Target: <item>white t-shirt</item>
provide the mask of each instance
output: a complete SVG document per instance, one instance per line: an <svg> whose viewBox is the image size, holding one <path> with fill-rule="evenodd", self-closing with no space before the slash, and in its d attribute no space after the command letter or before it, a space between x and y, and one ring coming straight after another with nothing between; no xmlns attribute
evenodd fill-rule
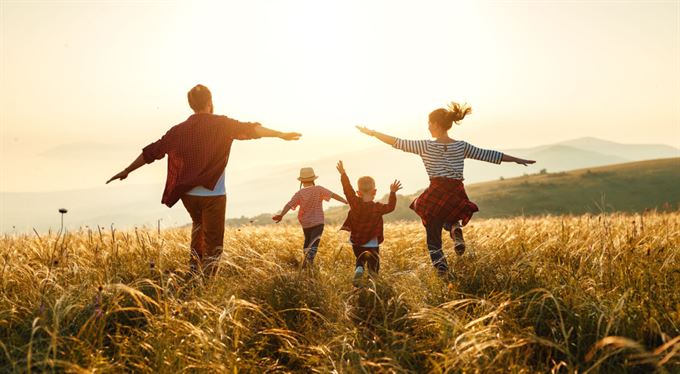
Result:
<svg viewBox="0 0 680 374"><path fill-rule="evenodd" d="M379 246L378 240L376 236L369 241L360 247L371 248L378 248ZM353 244L350 238L348 241L352 246Z"/></svg>
<svg viewBox="0 0 680 374"><path fill-rule="evenodd" d="M215 186L213 190L208 189L202 186L196 186L186 193L187 195L198 196L219 196L226 195L225 178L225 171L223 171Z"/></svg>

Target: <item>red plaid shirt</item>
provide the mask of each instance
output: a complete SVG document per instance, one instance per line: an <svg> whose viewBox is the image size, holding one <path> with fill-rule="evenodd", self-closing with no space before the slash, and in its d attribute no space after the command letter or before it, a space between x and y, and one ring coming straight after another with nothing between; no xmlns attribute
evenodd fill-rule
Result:
<svg viewBox="0 0 680 374"><path fill-rule="evenodd" d="M341 177L341 182L343 187L343 191L349 204L350 210L341 230L350 231L350 239L353 244L360 246L365 244L375 237L380 245L384 240L383 231L383 215L391 212L395 209L396 203L396 193L390 192L388 203L384 204L372 201L366 202L357 196L351 184L347 175L343 173Z"/></svg>
<svg viewBox="0 0 680 374"><path fill-rule="evenodd" d="M257 123L245 123L220 115L202 113L192 115L184 122L173 127L159 140L146 146L143 150L143 156L146 163L161 159L167 154L168 158L167 177L165 188L161 202L171 207L188 191L199 185L212 190L227 166L232 143L234 139L244 140L257 138L255 130L261 124Z"/></svg>
<svg viewBox="0 0 680 374"><path fill-rule="evenodd" d="M461 180L442 177L430 178L430 185L419 197L414 200L410 206L421 218L424 225L433 220L439 220L445 223L452 224L461 220L462 226L466 225L471 218L473 214L479 210L476 204L470 201L467 195Z"/></svg>

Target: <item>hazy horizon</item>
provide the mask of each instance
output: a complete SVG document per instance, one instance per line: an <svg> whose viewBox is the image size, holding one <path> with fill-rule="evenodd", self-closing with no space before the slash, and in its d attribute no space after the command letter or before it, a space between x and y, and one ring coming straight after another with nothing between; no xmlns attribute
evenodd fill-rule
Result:
<svg viewBox="0 0 680 374"><path fill-rule="evenodd" d="M474 111L452 135L488 148L511 149L589 136L625 143L661 143L680 147L680 2L474 2L460 1L319 3L312 1L274 2L98 2L56 3L1 1L0 6L1 31L0 108L0 192L63 185L77 178L106 179L133 160L141 148L190 115L185 92L198 82L213 89L216 112L246 121L258 121L276 129L301 131L304 139L297 143L263 140L236 146L235 152L258 154L269 153L273 166L280 160L303 163L315 157L375 146L375 141L356 132L353 125L362 124L405 138L426 138L427 113L451 100L471 103ZM90 154L82 154L83 170L49 169L57 166L29 158L58 146L85 142L129 147L132 152L100 168ZM247 168L246 161L235 156L230 168Z"/></svg>
<svg viewBox="0 0 680 374"><path fill-rule="evenodd" d="M163 227L178 226L188 223L189 216L180 202L170 209L160 203L165 177L165 162L159 162L130 176L125 183L106 185L95 179L97 185L89 186L82 180L73 181L74 189L39 192L18 191L13 193L0 191L0 232L29 231L33 228L45 229L58 223L57 208L69 208L67 226L72 229L82 225L113 225L122 229L144 225L155 225L161 219ZM539 174L543 168L551 173L646 160L672 157L676 164L680 159L680 150L671 146L657 145L635 145L614 143L594 138L581 138L523 149L505 150L521 157L540 159L540 163L525 167L512 164L497 165L471 160L465 162L465 184L474 189L475 183L519 176L526 174ZM282 162L273 166L262 154L260 159L254 160L237 148L232 156L247 160L252 169L228 167L226 177L228 207L226 217L231 218L277 212L300 186L296 178L302 165L298 162ZM379 196L383 196L389 184L396 178L402 181L404 188L400 193L408 196L426 187L429 181L418 156L402 152L397 152L384 145L376 145L368 149L323 157L305 162L304 166L312 166L319 177L317 183L340 194L341 189L335 163L339 158L344 161L351 179L355 179L362 175L371 175L376 181ZM54 151L50 156L64 159L52 161L54 165L83 164L78 160L71 159L74 146ZM101 157L100 164L110 163L105 155L112 149L106 148L98 153ZM71 168L75 176L83 173L77 168ZM339 205L333 201L324 206ZM88 149L93 145L85 145L80 148ZM400 165L396 171L393 165Z"/></svg>
<svg viewBox="0 0 680 374"><path fill-rule="evenodd" d="M39 153L28 156L10 166L16 173L28 165L36 165L33 171L38 171L39 175L24 174L24 180L6 181L3 185L11 187L0 192L5 193L37 193L74 191L105 187L105 179L118 164L116 160L138 154L141 150L133 146L100 142L83 142L60 145ZM322 152L310 156L303 160L298 159L305 150L288 149L290 144L270 139L256 141L235 142L227 171L227 185L240 184L257 177L305 166L334 166L335 159L346 157L359 157L363 154L372 155L375 151L391 153L390 147L376 141L371 144L351 145L346 149L340 150L330 147L322 148ZM148 185L161 185L165 182L167 162L163 159L150 164L130 175L123 184ZM516 148L501 148L500 151L518 151L556 145L569 142L593 139L598 142L610 142L610 140L591 137L565 138L555 143L539 144ZM396 152L390 156L403 161L411 161L418 168L421 162L417 157ZM467 174L473 173L472 183L495 179L497 175L487 178L476 177L473 169L478 166L473 164L471 168L467 168ZM269 159L270 155L261 149L273 149L289 153L273 160ZM40 183L45 177L52 178L60 174L72 176L60 181L47 184ZM636 144L611 142L625 146L648 146L674 147L668 144ZM612 160L612 163L641 159L637 157L631 157L626 159ZM81 157L83 153L89 154L89 159L84 161ZM545 167L540 162L531 169ZM525 168L515 167L519 173ZM680 157L680 149L675 149ZM405 188L413 189L413 185ZM666 154L659 154L660 158Z"/></svg>

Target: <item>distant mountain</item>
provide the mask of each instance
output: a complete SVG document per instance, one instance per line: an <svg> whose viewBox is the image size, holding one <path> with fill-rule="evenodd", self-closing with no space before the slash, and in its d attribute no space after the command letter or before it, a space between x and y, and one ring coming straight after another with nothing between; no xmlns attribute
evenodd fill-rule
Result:
<svg viewBox="0 0 680 374"><path fill-rule="evenodd" d="M590 150L586 150L566 145L558 144L540 148L516 152L510 151L508 153L521 157L536 160L539 165L537 167L542 166L541 169L545 168L549 170L560 171L586 167L612 164L630 161L630 159Z"/></svg>
<svg viewBox="0 0 680 374"><path fill-rule="evenodd" d="M591 137L582 138L565 141L557 144L573 147L580 149L619 157L623 159L635 161L640 160L663 158L680 157L680 149L671 146L660 144L622 144Z"/></svg>
<svg viewBox="0 0 680 374"><path fill-rule="evenodd" d="M135 185L124 183L74 191L39 193L14 193L0 192L0 232L11 231L14 226L20 231L29 231L33 227L40 230L58 227L59 219L56 209L63 207L70 209L65 221L72 227L85 224L108 226L112 223L121 228L145 224L154 226L161 217L164 227L185 224L190 220L180 203L171 209L160 204L165 164L162 160L130 179L138 181L144 177L158 182L153 184ZM361 151L349 152L307 161L274 165L257 165L248 169L234 169L230 164L227 173L228 206L227 217L256 216L262 212L277 212L300 186L296 178L300 167L313 166L320 177L318 183L340 194L341 190L335 165L338 159L344 161L350 177L354 180L363 175L372 175L376 180L379 194L385 193L390 183L397 178L404 183L404 194L412 194L428 185L428 179L419 157L399 151L385 145L380 145ZM497 165L471 160L465 162L465 184L470 184L539 173L544 168L550 173L615 164L637 160L641 157L659 158L680 155L679 149L663 145L636 145L615 143L593 138L584 138L531 148L504 150L516 156L537 159L537 164L528 167L512 164ZM74 181L86 172L104 182L111 172L133 159L139 150L126 151L113 160L116 165L105 167L105 174L100 163L106 163L109 152L120 153L118 148L91 143L78 144L52 150L47 156L67 158L89 156L84 160L68 161L75 166L68 168L40 165L40 170L35 169L47 181L52 174L70 175ZM233 165L245 167L244 153L240 162ZM99 163L97 154L104 158ZM90 152L97 153L92 158ZM101 146L99 151L93 150Z"/></svg>

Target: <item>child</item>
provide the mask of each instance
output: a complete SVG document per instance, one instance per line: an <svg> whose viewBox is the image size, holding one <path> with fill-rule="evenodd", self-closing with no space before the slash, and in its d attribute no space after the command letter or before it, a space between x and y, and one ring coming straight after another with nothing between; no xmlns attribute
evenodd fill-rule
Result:
<svg viewBox="0 0 680 374"><path fill-rule="evenodd" d="M298 219L303 229L304 238L303 255L304 253L303 267L312 265L317 251L324 228L324 216L322 204L323 200L328 201L332 198L343 203L347 204L347 201L340 196L321 186L316 186L314 180L318 179L312 167L305 167L300 170L300 175L298 179L300 182L300 190L294 194L290 201L285 205L281 213L276 215L272 219L278 224L289 210L295 210L299 205Z"/></svg>
<svg viewBox="0 0 680 374"><path fill-rule="evenodd" d="M387 204L378 203L373 201L376 194L375 182L372 177L365 176L358 179L358 192L355 192L345 171L342 161L338 161L337 168L340 174L344 194L351 208L341 230L350 231L350 241L353 247L353 251L356 258L355 271L353 282L358 287L366 268L372 273L377 274L379 270L379 246L383 241L383 215L391 212L395 209L396 201L396 192L402 188L400 182L396 180L390 187L389 200Z"/></svg>
<svg viewBox="0 0 680 374"><path fill-rule="evenodd" d="M454 240L456 253L462 255L465 249L465 244L461 227L467 224L474 212L478 211L478 207L467 198L463 183L463 173L464 159L469 158L499 164L504 161L527 165L536 161L520 159L497 151L479 149L464 141L451 139L448 134L454 122L458 124L471 111L471 107L452 102L447 109L441 108L432 111L429 116L429 133L436 140L403 140L362 127L356 126L362 133L373 136L397 149L419 155L422 159L430 180L430 186L411 204L411 208L420 216L426 229L427 245L433 265L441 276L448 274L448 265L442 249L441 233L443 228L450 232L450 236Z"/></svg>

